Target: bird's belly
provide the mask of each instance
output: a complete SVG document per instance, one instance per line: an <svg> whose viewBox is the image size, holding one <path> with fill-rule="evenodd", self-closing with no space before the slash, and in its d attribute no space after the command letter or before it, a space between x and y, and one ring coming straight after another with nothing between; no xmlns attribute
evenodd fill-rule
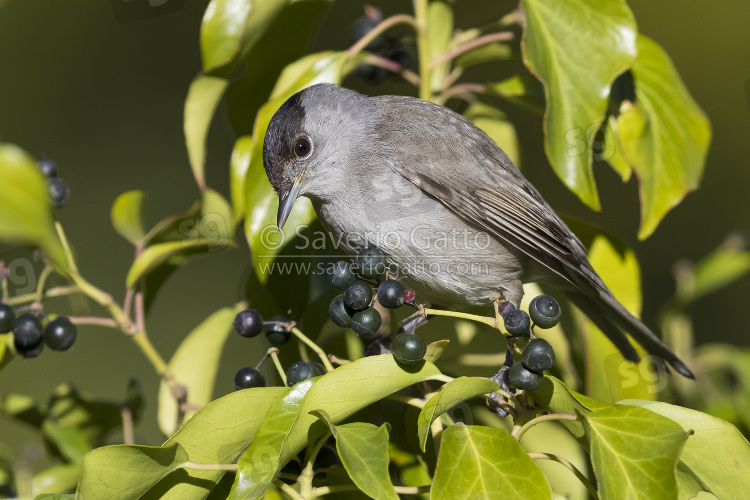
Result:
<svg viewBox="0 0 750 500"><path fill-rule="evenodd" d="M332 238L333 244L352 256L365 246L378 246L387 256L391 276L404 277L404 284L416 291L418 302L454 306L487 304L491 294L508 290L518 293L518 281L523 274L522 263L517 252L508 250L500 241L488 233L470 225L436 200L421 193L410 202L386 203L366 198L357 201L356 206L338 207L328 203L315 203L316 212Z"/></svg>

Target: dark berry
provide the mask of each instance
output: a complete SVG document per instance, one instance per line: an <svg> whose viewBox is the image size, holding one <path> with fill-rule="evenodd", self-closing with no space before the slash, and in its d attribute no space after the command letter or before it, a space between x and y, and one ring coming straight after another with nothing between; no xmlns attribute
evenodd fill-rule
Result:
<svg viewBox="0 0 750 500"><path fill-rule="evenodd" d="M66 183L60 178L54 177L49 179L48 178L47 189L47 194L53 206L59 209L66 205L70 196L70 191Z"/></svg>
<svg viewBox="0 0 750 500"><path fill-rule="evenodd" d="M314 462L313 467L314 470L329 468L333 466L338 465L339 459L336 449L332 446L327 444L322 446L319 450Z"/></svg>
<svg viewBox="0 0 750 500"><path fill-rule="evenodd" d="M356 334L367 337L375 334L381 326L382 320L380 313L374 308L371 307L355 313L352 317L352 321L351 326Z"/></svg>
<svg viewBox="0 0 750 500"><path fill-rule="evenodd" d="M351 309L355 311L359 311L368 307L372 301L373 293L371 285L361 280L356 280L344 291L343 298L344 304Z"/></svg>
<svg viewBox="0 0 750 500"><path fill-rule="evenodd" d="M407 51L400 49L393 51L387 58L399 64L402 68L407 69L411 66L411 56Z"/></svg>
<svg viewBox="0 0 750 500"><path fill-rule="evenodd" d="M14 309L10 306L4 303L0 303L0 334L9 332L12 330L15 319L15 314Z"/></svg>
<svg viewBox="0 0 750 500"><path fill-rule="evenodd" d="M377 9L371 8L366 11L366 15L357 19L352 26L352 42L355 43L366 35L382 21L382 13ZM376 51L384 45L385 41L385 36L382 34L375 38L366 46L364 50L372 52Z"/></svg>
<svg viewBox="0 0 750 500"><path fill-rule="evenodd" d="M33 347L29 348L21 348L16 345L16 350L18 354L25 358L33 358L39 356L43 350L44 346L44 342L40 342L39 344Z"/></svg>
<svg viewBox="0 0 750 500"><path fill-rule="evenodd" d="M534 298L531 302L529 308L529 314L535 325L543 329L551 328L558 324L561 317L561 309L557 301L552 297L548 295L541 295Z"/></svg>
<svg viewBox="0 0 750 500"><path fill-rule="evenodd" d="M539 338L535 338L524 348L521 361L524 366L529 370L539 372L550 369L553 365L555 360L555 356L553 348L546 340Z"/></svg>
<svg viewBox="0 0 750 500"><path fill-rule="evenodd" d="M388 71L382 67L369 64L362 64L357 67L354 74L371 85L379 85L386 81L389 75Z"/></svg>
<svg viewBox="0 0 750 500"><path fill-rule="evenodd" d="M368 247L359 252L356 259L357 269L356 268L357 273L366 278L373 279L380 276L386 272L386 262L385 255L377 247Z"/></svg>
<svg viewBox="0 0 750 500"><path fill-rule="evenodd" d="M265 333L267 338L272 345L278 346L286 343L291 336L291 332L287 330L287 323L289 323L288 319L282 316L275 316L265 323Z"/></svg>
<svg viewBox="0 0 750 500"><path fill-rule="evenodd" d="M18 351L33 349L38 346L42 341L42 325L36 316L30 313L26 313L19 316L14 322L13 328L14 344Z"/></svg>
<svg viewBox="0 0 750 500"><path fill-rule="evenodd" d="M311 363L299 361L290 366L286 374L288 386L292 386L298 383L312 378L321 375L317 367Z"/></svg>
<svg viewBox="0 0 750 500"><path fill-rule="evenodd" d="M391 347L394 357L398 362L409 365L416 363L422 360L426 353L426 343L422 337L414 333L402 333L393 339Z"/></svg>
<svg viewBox="0 0 750 500"><path fill-rule="evenodd" d="M53 161L45 158L38 161L38 165L40 169L45 176L49 178L56 177L58 172L57 169L57 164Z"/></svg>
<svg viewBox="0 0 750 500"><path fill-rule="evenodd" d="M317 362L310 362L310 363L316 370L318 375L324 375L328 372L327 371L323 365L321 363Z"/></svg>
<svg viewBox="0 0 750 500"><path fill-rule="evenodd" d="M401 282L392 279L388 279L381 283L378 288L377 294L378 302L387 308L395 309L401 307L404 302L404 295L406 291L406 287Z"/></svg>
<svg viewBox="0 0 750 500"><path fill-rule="evenodd" d="M509 374L509 379L510 385L518 389L526 391L532 391L538 388L542 380L542 376L529 370L522 365L524 364L516 362L510 367Z"/></svg>
<svg viewBox="0 0 750 500"><path fill-rule="evenodd" d="M518 309L514 309L505 313L503 316L505 328L511 336L521 336L527 334L530 328L530 320L529 316L525 311Z"/></svg>
<svg viewBox="0 0 750 500"><path fill-rule="evenodd" d="M344 290L353 282L356 280L356 276L352 269L351 263L344 261L338 261L333 265L331 275L332 273L331 279L333 286L339 289Z"/></svg>
<svg viewBox="0 0 750 500"><path fill-rule="evenodd" d="M346 328L351 327L352 316L355 312L344 304L344 295L339 293L331 302L328 310L331 320L338 326Z"/></svg>
<svg viewBox="0 0 750 500"><path fill-rule="evenodd" d="M233 324L235 329L241 336L251 338L249 337L254 337L261 333L263 329L263 319L259 312L253 309L240 311L236 316Z"/></svg>
<svg viewBox="0 0 750 500"><path fill-rule="evenodd" d="M57 351L62 351L66 350L72 346L76 339L77 333L77 328L67 317L61 316L49 322L45 329L43 334L44 340L48 347Z"/></svg>
<svg viewBox="0 0 750 500"><path fill-rule="evenodd" d="M265 387L265 378L259 370L253 367L242 367L236 374L234 380L234 386L236 390L239 390L257 387Z"/></svg>

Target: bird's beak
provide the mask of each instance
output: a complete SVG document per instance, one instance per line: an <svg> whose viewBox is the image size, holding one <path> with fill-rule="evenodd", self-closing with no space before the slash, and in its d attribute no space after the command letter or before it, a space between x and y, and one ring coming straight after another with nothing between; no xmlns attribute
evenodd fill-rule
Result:
<svg viewBox="0 0 750 500"><path fill-rule="evenodd" d="M289 216L295 201L299 193L301 186L302 173L300 173L295 180L291 188L287 193L283 193L280 195L277 219L277 225L279 229L282 229L286 221Z"/></svg>

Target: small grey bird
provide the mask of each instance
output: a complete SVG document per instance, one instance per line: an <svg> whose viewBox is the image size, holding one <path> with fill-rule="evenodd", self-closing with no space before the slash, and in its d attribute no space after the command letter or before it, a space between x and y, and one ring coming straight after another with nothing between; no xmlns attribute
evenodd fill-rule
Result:
<svg viewBox="0 0 750 500"><path fill-rule="evenodd" d="M285 102L270 121L264 140L263 159L268 179L279 196L278 227L284 226L297 196L309 197L323 226L346 252L353 253L366 246L376 246L386 254L390 267L405 276L405 284L414 289L420 302L431 302L455 307L488 304L490 295L496 292L518 307L523 294L522 282L544 282L562 290L610 339L629 361L640 359L625 333L629 334L651 354L663 359L684 376L693 377L691 371L662 341L617 301L586 259L586 249L495 142L463 116L433 103L405 96L370 97L331 84L318 84L300 91Z"/></svg>

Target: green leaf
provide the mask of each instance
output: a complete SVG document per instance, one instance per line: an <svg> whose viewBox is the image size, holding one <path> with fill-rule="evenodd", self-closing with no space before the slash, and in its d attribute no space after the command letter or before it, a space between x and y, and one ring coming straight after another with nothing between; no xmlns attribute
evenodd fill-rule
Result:
<svg viewBox="0 0 750 500"><path fill-rule="evenodd" d="M516 499L531 500L552 498L550 487L542 471L538 468L520 445L507 431L489 427L454 424L443 432L438 460L431 491L431 498L436 500L460 498L473 499Z"/></svg>
<svg viewBox="0 0 750 500"><path fill-rule="evenodd" d="M122 425L122 417L121 413L123 405L130 409L135 421L139 420L143 404L142 394L136 382L131 381L128 387L125 402L110 402L98 400L66 384L59 385L51 395L47 405L47 411L42 426L45 437L55 444L61 453L72 462L79 462L85 453L99 445L108 434Z"/></svg>
<svg viewBox="0 0 750 500"><path fill-rule="evenodd" d="M615 405L613 407L580 415L589 441L593 470L597 477L602 498L610 499L621 498L676 498L678 493L675 469L681 451L689 434L673 421L638 407Z"/></svg>
<svg viewBox="0 0 750 500"><path fill-rule="evenodd" d="M558 379L552 376L546 375L539 388L531 393L534 399L538 403L549 413L585 414L592 411L609 408L611 404L594 400L570 390ZM558 422L575 438L584 444L584 429L581 421L561 420Z"/></svg>
<svg viewBox="0 0 750 500"><path fill-rule="evenodd" d="M315 382L315 378L298 383L294 386L271 406L266 416L260 425L253 441L237 462L238 469L229 499L252 498L257 498L261 496L273 479L278 470L286 463L279 460L279 451L291 428L298 417L304 396Z"/></svg>
<svg viewBox="0 0 750 500"><path fill-rule="evenodd" d="M484 131L496 144L501 147L511 160L518 166L520 158L520 148L515 128L503 112L491 106L477 100L469 104L468 108L464 112L464 116L470 120L478 127Z"/></svg>
<svg viewBox="0 0 750 500"><path fill-rule="evenodd" d="M9 393L0 398L0 415L17 420L27 424L37 429L41 429L48 412L45 406L38 403L31 397L25 394Z"/></svg>
<svg viewBox="0 0 750 500"><path fill-rule="evenodd" d="M631 71L635 82L635 104L622 106L618 121L618 136L625 156L638 177L641 202L641 223L638 234L639 239L644 239L651 235L668 211L678 204L687 193L697 188L701 180L711 136L708 119L689 94L667 54L654 41L640 34L637 39L638 57Z"/></svg>
<svg viewBox="0 0 750 500"><path fill-rule="evenodd" d="M106 498L112 500L137 498L144 494L155 484L170 473L179 465L190 460L187 453L178 443L168 446L158 447L127 445L116 445L99 448L88 453L83 457L82 471L78 491L78 498Z"/></svg>
<svg viewBox="0 0 750 500"><path fill-rule="evenodd" d="M10 348L10 343L14 342L11 333L7 333L5 334L0 334L0 372L14 357L13 349Z"/></svg>
<svg viewBox="0 0 750 500"><path fill-rule="evenodd" d="M284 387L267 387L247 389L231 393L206 405L180 428L164 445L168 446L177 443L183 447L192 461L200 463L234 463L254 437L260 425L272 405L289 389ZM169 477L169 489L160 494L162 499L203 498L224 477L225 471L204 471L191 469L183 471L189 476Z"/></svg>
<svg viewBox="0 0 750 500"><path fill-rule="evenodd" d="M439 370L429 362L420 363L406 369L397 363L391 354L362 358L337 368L318 379L307 392L298 411L298 415L292 426L284 436L280 436L289 420L289 415L277 426L268 425L269 436L261 440L259 435L251 447L262 459L253 470L250 461L244 483L239 482L240 473L233 493L239 497L249 493L262 493L262 486L287 462L307 445L308 441L316 438L324 433L326 427L308 412L315 410L324 410L330 417L331 421L337 424L367 406L399 390L439 374ZM345 392L340 389L346 387Z"/></svg>
<svg viewBox="0 0 750 500"><path fill-rule="evenodd" d="M230 162L230 184L233 213L235 224L243 218L245 207L245 180L252 156L253 144L253 140L252 136L246 135L238 138L235 143L233 149Z"/></svg>
<svg viewBox="0 0 750 500"><path fill-rule="evenodd" d="M286 66L309 53L309 49L322 20L332 2L328 0L306 0L293 2L266 27L262 36L243 57L242 74L239 78L232 78L232 82L226 92L226 104L229 121L237 136L252 134L256 115L261 106L267 101L277 79L281 72Z"/></svg>
<svg viewBox="0 0 750 500"><path fill-rule="evenodd" d="M141 217L141 211L144 193L139 190L132 190L123 193L117 197L111 209L111 218L113 226L119 234L133 245L137 245L145 236L145 232L142 226Z"/></svg>
<svg viewBox="0 0 750 500"><path fill-rule="evenodd" d="M59 464L40 472L33 477L32 484L32 490L38 494L52 494L66 491L70 491L75 489L79 479L81 467L77 464Z"/></svg>
<svg viewBox="0 0 750 500"><path fill-rule="evenodd" d="M502 97L518 105L539 113L544 112L546 101L544 87L540 81L529 72L518 74L496 83L490 83L486 85L485 90L488 94Z"/></svg>
<svg viewBox="0 0 750 500"><path fill-rule="evenodd" d="M429 400L422 409L418 418L418 432L420 447L424 453L430 427L434 421L457 404L472 398L497 391L501 388L497 383L487 378L460 377L445 384L436 395Z"/></svg>
<svg viewBox="0 0 750 500"><path fill-rule="evenodd" d="M358 488L373 499L398 499L399 497L394 490L389 473L389 454L388 450L390 425L385 423L379 427L369 423L357 422L336 426L322 409L310 412L322 420L330 429L336 441L336 446L339 457L349 475Z"/></svg>
<svg viewBox="0 0 750 500"><path fill-rule="evenodd" d="M201 50L204 69L195 79L191 85L185 104L184 128L191 167L197 183L201 190L206 189L205 181L206 135L218 104L229 85L229 78L239 63L262 37L274 20L282 13L293 0L212 0L206 10L201 28ZM308 36L301 33L287 32L287 37Z"/></svg>
<svg viewBox="0 0 750 500"><path fill-rule="evenodd" d="M600 210L600 204L591 167L592 153L586 132L592 124L598 124L603 120L607 107L611 84L617 76L631 66L636 56L636 24L632 13L623 0L612 0L605 2L559 2L552 0L522 0L526 18L522 46L524 63L544 83L547 106L544 119L545 149L548 158L558 176L583 202L593 209Z"/></svg>
<svg viewBox="0 0 750 500"><path fill-rule="evenodd" d="M422 358L434 364L442 355L448 347L450 340L439 340L431 343L427 345L425 356Z"/></svg>
<svg viewBox="0 0 750 500"><path fill-rule="evenodd" d="M206 239L187 239L183 241L175 241L153 245L146 248L133 263L128 273L126 280L126 285L129 289L136 285L139 280L149 273L168 261L172 257L180 256L198 252L205 251L211 242Z"/></svg>
<svg viewBox="0 0 750 500"><path fill-rule="evenodd" d="M747 493L750 474L750 445L743 435L734 426L723 420L701 412L665 403L637 400L625 400L623 404L634 405L669 419L676 423L685 431L693 433L688 439L680 457L684 472L692 474L704 489L720 498L744 498Z"/></svg>
<svg viewBox="0 0 750 500"><path fill-rule="evenodd" d="M175 383L186 388L186 401L194 406L202 407L211 401L213 389L223 347L232 330L232 322L238 310L232 307L225 307L213 313L188 334L177 349L169 362L169 369ZM158 403L158 421L160 429L165 435L170 436L176 431L179 412L178 404L172 392L169 381L161 380ZM192 416L195 412L189 411L185 413L184 418Z"/></svg>
<svg viewBox="0 0 750 500"><path fill-rule="evenodd" d="M453 32L453 10L451 5L448 1L442 0L431 0L427 6L427 24L430 28L427 30L428 42L428 47L430 60L434 60L449 50L451 44ZM448 61L432 67L431 72L431 76L432 80L430 84L433 90L439 89L444 83L450 69L450 62Z"/></svg>
<svg viewBox="0 0 750 500"><path fill-rule="evenodd" d="M707 256L701 259L691 270L690 276L685 282L680 281L675 298L679 307L684 307L707 295L723 288L750 272L750 251L746 250L744 241L739 237L735 235L729 237L722 245Z"/></svg>
<svg viewBox="0 0 750 500"><path fill-rule="evenodd" d="M21 149L11 144L0 144L0 178L5 192L0 197L0 241L5 243L31 245L41 248L58 269L64 272L68 267L65 252L54 228L51 204L47 196L46 181L35 161Z"/></svg>
<svg viewBox="0 0 750 500"><path fill-rule="evenodd" d="M190 85L184 107L184 121L183 126L191 168L198 187L202 190L206 188L205 175L204 171L206 158L206 137L216 109L229 84L228 79L208 74L199 74Z"/></svg>
<svg viewBox="0 0 750 500"><path fill-rule="evenodd" d="M467 68L475 65L502 60L507 60L516 57L516 54L511 46L506 43L495 42L488 44L482 45L459 56L454 61L455 66L461 68Z"/></svg>

